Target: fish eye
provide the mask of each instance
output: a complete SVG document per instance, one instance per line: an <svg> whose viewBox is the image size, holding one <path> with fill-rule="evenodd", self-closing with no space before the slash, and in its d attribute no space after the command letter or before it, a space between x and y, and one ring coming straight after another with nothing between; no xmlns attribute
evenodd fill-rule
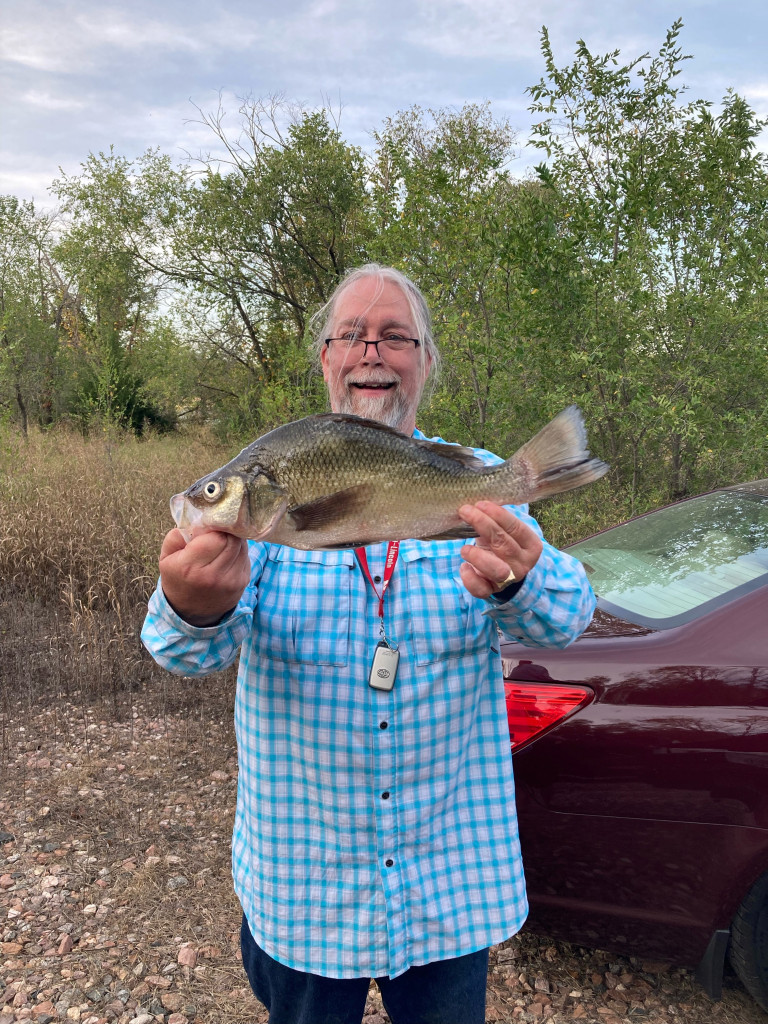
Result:
<svg viewBox="0 0 768 1024"><path fill-rule="evenodd" d="M218 481L213 480L208 482L203 489L203 495L206 500L211 501L215 501L220 495L222 490L221 485Z"/></svg>

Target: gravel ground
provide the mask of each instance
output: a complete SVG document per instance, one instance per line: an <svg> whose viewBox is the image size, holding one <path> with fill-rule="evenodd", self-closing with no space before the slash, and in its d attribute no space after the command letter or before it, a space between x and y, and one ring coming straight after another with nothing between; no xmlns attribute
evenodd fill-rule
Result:
<svg viewBox="0 0 768 1024"><path fill-rule="evenodd" d="M89 705L76 694L31 708L14 705L7 693L0 714L0 1023L78 1021L82 1024L261 1024L268 1016L249 991L239 960L239 908L232 891L229 870L229 842L236 790L236 763L231 718L231 678L214 680L202 691L174 682L146 703L115 699ZM714 1004L696 985L690 971L562 944L525 932L491 951L487 1018L488 1022L572 1021L626 1024L685 1021L694 1024L765 1024L768 1019L751 1001L732 974L726 976L723 1000ZM367 1024L383 1024L388 1020L373 985L366 1009Z"/></svg>

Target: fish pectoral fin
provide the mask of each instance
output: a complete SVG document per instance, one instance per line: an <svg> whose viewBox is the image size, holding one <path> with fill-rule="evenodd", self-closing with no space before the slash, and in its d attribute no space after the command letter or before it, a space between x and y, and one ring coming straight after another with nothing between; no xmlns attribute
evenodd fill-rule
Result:
<svg viewBox="0 0 768 1024"><path fill-rule="evenodd" d="M354 486L291 508L285 513L296 531L302 531L323 528L342 521L355 514L370 500L372 493L372 486L366 483Z"/></svg>
<svg viewBox="0 0 768 1024"><path fill-rule="evenodd" d="M455 527L440 533L418 538L421 540L430 541L466 539L477 537L477 533L473 528L466 524L464 525Z"/></svg>

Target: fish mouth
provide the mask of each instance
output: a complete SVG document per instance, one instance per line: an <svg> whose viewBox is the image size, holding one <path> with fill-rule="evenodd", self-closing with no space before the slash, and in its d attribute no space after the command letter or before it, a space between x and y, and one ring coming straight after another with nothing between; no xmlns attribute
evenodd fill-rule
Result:
<svg viewBox="0 0 768 1024"><path fill-rule="evenodd" d="M200 534L213 531L231 533L237 536L246 536L247 523L244 518L245 507L242 503L236 521L231 523L222 523L214 521L209 521L206 514L210 511L204 507L199 507L189 499L187 491L173 496L170 500L170 507L172 516L176 525L187 543Z"/></svg>
<svg viewBox="0 0 768 1024"><path fill-rule="evenodd" d="M170 500L170 508L173 519L185 540L189 542L196 533L204 529L203 518L203 510L198 508L187 498L185 493L177 493Z"/></svg>

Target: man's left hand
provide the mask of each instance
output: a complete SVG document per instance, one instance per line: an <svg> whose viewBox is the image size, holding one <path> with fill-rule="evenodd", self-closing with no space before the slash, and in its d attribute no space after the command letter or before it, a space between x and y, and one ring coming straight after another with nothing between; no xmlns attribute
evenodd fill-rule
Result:
<svg viewBox="0 0 768 1024"><path fill-rule="evenodd" d="M459 510L460 517L477 532L477 541L473 544L466 545L460 550L464 561L460 567L461 577L466 588L474 597L485 598L504 589L515 579L520 580L537 563L543 548L542 540L533 529L507 509L488 501L481 501L474 505L464 505Z"/></svg>

